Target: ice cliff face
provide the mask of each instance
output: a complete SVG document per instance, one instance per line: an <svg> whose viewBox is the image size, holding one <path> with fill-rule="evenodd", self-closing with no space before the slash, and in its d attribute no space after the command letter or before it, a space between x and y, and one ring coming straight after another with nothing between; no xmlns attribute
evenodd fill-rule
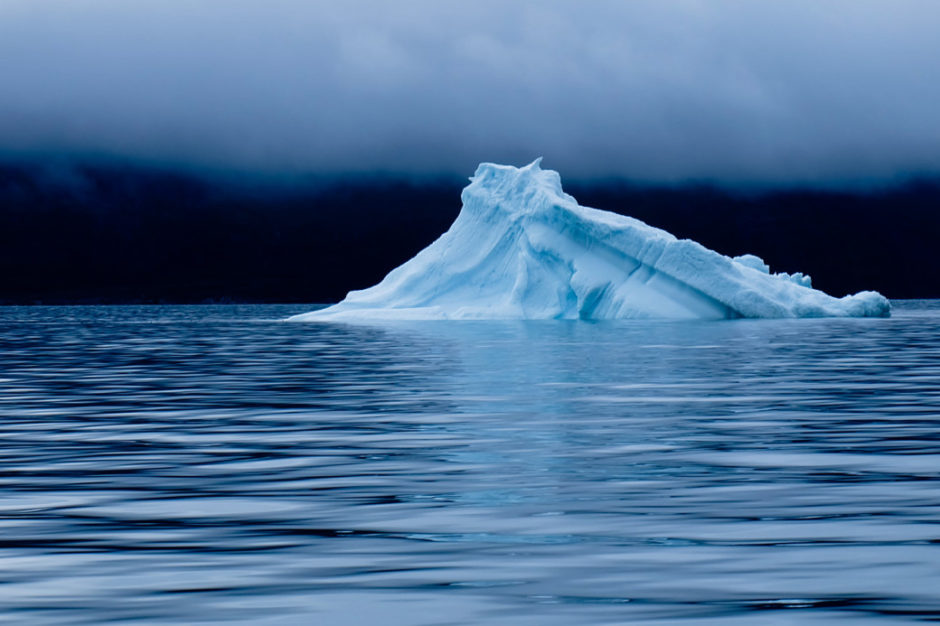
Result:
<svg viewBox="0 0 940 626"><path fill-rule="evenodd" d="M559 173L541 169L538 161L522 168L482 163L462 193L463 209L449 230L414 258L390 272L378 286L351 292L341 303L319 311L296 316L292 320L445 319L580 319L651 318L697 319L847 316L889 316L890 304L881 294L868 291L838 299L810 287L810 278L801 274L771 274L765 262L752 254L731 259L690 240L681 240L635 219L581 206L562 190Z"/></svg>

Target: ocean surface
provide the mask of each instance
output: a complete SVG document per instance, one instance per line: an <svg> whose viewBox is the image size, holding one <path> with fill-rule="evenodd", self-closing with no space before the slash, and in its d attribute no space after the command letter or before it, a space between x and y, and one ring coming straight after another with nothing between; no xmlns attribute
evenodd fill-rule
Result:
<svg viewBox="0 0 940 626"><path fill-rule="evenodd" d="M281 322L309 306L170 306L0 307L0 624L182 623L406 625L481 624L878 624L940 620L940 301L896 302L893 318L702 322L424 322L374 326Z"/></svg>

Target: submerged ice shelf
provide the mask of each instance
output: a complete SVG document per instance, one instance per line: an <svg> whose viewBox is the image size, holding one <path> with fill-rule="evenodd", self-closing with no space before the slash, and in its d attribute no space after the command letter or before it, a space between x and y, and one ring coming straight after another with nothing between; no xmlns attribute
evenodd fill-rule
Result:
<svg viewBox="0 0 940 626"><path fill-rule="evenodd" d="M837 299L810 287L810 278L802 274L770 273L768 266L756 255L729 258L690 240L682 240L633 218L581 206L562 189L558 172L541 169L539 160L523 168L482 163L462 194L463 209L449 230L417 255L388 274L379 284L364 290L350 292L342 302L327 308L289 318L299 321L406 319L593 319L642 318L699 319L853 316L885 317L891 312L887 299L872 290Z"/></svg>

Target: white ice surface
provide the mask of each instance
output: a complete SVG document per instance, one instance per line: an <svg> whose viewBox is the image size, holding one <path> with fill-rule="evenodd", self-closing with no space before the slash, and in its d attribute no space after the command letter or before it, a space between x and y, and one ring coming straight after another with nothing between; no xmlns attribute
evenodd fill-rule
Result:
<svg viewBox="0 0 940 626"><path fill-rule="evenodd" d="M744 255L731 259L690 240L682 240L633 218L581 206L562 190L558 172L540 169L540 160L522 168L482 163L462 194L463 208L449 230L410 260L389 273L379 284L364 290L350 292L342 302L328 308L289 318L299 321L406 319L593 319L642 318L698 319L851 316L889 316L891 306L883 296L870 290L838 299L811 288L808 275L773 274L758 256Z"/></svg>

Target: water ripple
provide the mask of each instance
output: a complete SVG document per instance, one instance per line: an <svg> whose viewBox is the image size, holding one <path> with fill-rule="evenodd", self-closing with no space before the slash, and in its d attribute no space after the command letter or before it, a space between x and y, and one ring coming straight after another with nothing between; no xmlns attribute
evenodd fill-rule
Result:
<svg viewBox="0 0 940 626"><path fill-rule="evenodd" d="M0 620L45 624L206 622L372 624L586 624L647 623L748 624L934 621L940 613L940 302L901 302L889 320L798 320L691 323L654 322L404 323L378 327L283 323L304 306L0 307Z"/></svg>

